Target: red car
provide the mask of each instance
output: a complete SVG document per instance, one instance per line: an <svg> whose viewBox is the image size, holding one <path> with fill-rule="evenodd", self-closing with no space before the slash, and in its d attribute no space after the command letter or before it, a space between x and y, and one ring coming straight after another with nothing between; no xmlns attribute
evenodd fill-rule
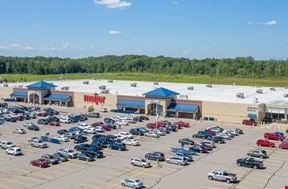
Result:
<svg viewBox="0 0 288 189"><path fill-rule="evenodd" d="M176 123L175 121L173 125L180 125L182 127L189 127L190 126L188 122L178 121Z"/></svg>
<svg viewBox="0 0 288 189"><path fill-rule="evenodd" d="M103 125L102 126L103 130L106 131L110 131L111 130L109 126L105 124Z"/></svg>
<svg viewBox="0 0 288 189"><path fill-rule="evenodd" d="M47 113L45 112L40 112L39 111L38 116L42 117L46 117L47 115Z"/></svg>
<svg viewBox="0 0 288 189"><path fill-rule="evenodd" d="M160 121L156 122L155 123L158 128L161 127L165 127L166 125L167 124Z"/></svg>
<svg viewBox="0 0 288 189"><path fill-rule="evenodd" d="M257 126L257 124L254 120L250 120L246 119L242 121L242 124L245 125L253 126Z"/></svg>
<svg viewBox="0 0 288 189"><path fill-rule="evenodd" d="M36 166L41 168L45 168L49 166L49 163L43 159L35 159L37 160L33 160L29 163L33 166Z"/></svg>
<svg viewBox="0 0 288 189"><path fill-rule="evenodd" d="M288 141L283 141L283 142L279 144L279 148L284 149L288 149Z"/></svg>
<svg viewBox="0 0 288 189"><path fill-rule="evenodd" d="M256 143L258 146L269 147L275 147L275 143L273 142L268 141L270 140L262 139L258 139Z"/></svg>
<svg viewBox="0 0 288 189"><path fill-rule="evenodd" d="M154 123L147 123L146 127L150 129L155 129L156 128L156 124Z"/></svg>
<svg viewBox="0 0 288 189"><path fill-rule="evenodd" d="M55 121L53 121L48 123L50 124L48 125L53 126L60 126L60 123Z"/></svg>
<svg viewBox="0 0 288 189"><path fill-rule="evenodd" d="M106 124L102 122L95 122L90 125L93 127L102 126Z"/></svg>
<svg viewBox="0 0 288 189"><path fill-rule="evenodd" d="M282 132L276 132L272 133L268 132L264 134L264 138L267 139L273 140L277 140L281 141L285 139L286 138Z"/></svg>

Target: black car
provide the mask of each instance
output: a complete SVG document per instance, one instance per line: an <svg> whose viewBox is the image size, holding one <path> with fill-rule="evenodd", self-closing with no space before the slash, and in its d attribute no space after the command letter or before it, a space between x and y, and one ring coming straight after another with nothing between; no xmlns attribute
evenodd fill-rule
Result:
<svg viewBox="0 0 288 189"><path fill-rule="evenodd" d="M76 158L80 160L87 161L94 161L95 160L93 155L88 153L80 152L82 153L78 153Z"/></svg>
<svg viewBox="0 0 288 189"><path fill-rule="evenodd" d="M49 124L49 121L46 119L39 119L37 122L38 124L47 125Z"/></svg>
<svg viewBox="0 0 288 189"><path fill-rule="evenodd" d="M188 138L181 138L183 139L179 139L179 143L183 145L193 145L196 143L194 141Z"/></svg>
<svg viewBox="0 0 288 189"><path fill-rule="evenodd" d="M236 162L238 166L241 166L255 168L259 169L263 168L263 161L260 161L253 158L247 157L246 158L242 158L237 160Z"/></svg>
<svg viewBox="0 0 288 189"><path fill-rule="evenodd" d="M141 120L145 121L150 119L146 116L139 116Z"/></svg>
<svg viewBox="0 0 288 189"><path fill-rule="evenodd" d="M133 121L138 122L142 122L143 121L140 116L135 116L137 117L133 117Z"/></svg>
<svg viewBox="0 0 288 189"><path fill-rule="evenodd" d="M78 144L74 146L74 149L78 151L82 151L86 150L86 149L91 147L91 145L90 144L82 143L83 144Z"/></svg>
<svg viewBox="0 0 288 189"><path fill-rule="evenodd" d="M95 148L99 149L99 150L108 146L108 143L104 141L103 142L99 140L94 140L91 142L91 146L93 146Z"/></svg>
<svg viewBox="0 0 288 189"><path fill-rule="evenodd" d="M41 129L39 127L33 124L29 125L27 127L28 130L36 131L39 131Z"/></svg>
<svg viewBox="0 0 288 189"><path fill-rule="evenodd" d="M189 146L189 150L192 150L199 153L199 152L204 153L208 153L208 149L205 147L197 144L195 145L194 145L190 147Z"/></svg>
<svg viewBox="0 0 288 189"><path fill-rule="evenodd" d="M63 162L68 161L69 157L70 156L67 156L61 153L57 152L52 155L57 158L58 160L59 158L59 161Z"/></svg>
<svg viewBox="0 0 288 189"><path fill-rule="evenodd" d="M114 124L115 122L116 121L110 118L104 118L104 123L109 124Z"/></svg>
<svg viewBox="0 0 288 189"><path fill-rule="evenodd" d="M100 116L100 114L96 112L92 112L87 115L89 118L99 118Z"/></svg>
<svg viewBox="0 0 288 189"><path fill-rule="evenodd" d="M88 153L97 158L103 158L104 157L104 153L102 151L92 148L88 148L84 151L82 152L84 153Z"/></svg>
<svg viewBox="0 0 288 189"><path fill-rule="evenodd" d="M157 161L157 160L160 161L165 161L165 155L161 152L150 152L145 154L145 159Z"/></svg>
<svg viewBox="0 0 288 189"><path fill-rule="evenodd" d="M86 137L82 135L77 135L74 139L74 143L76 144L86 142L87 141L87 137Z"/></svg>
<svg viewBox="0 0 288 189"><path fill-rule="evenodd" d="M50 122L59 122L60 119L58 117L54 116L50 116L46 119Z"/></svg>
<svg viewBox="0 0 288 189"><path fill-rule="evenodd" d="M69 133L69 131L65 129L61 129L57 131L57 134L61 135L65 135L65 134Z"/></svg>
<svg viewBox="0 0 288 189"><path fill-rule="evenodd" d="M138 135L143 136L145 132L139 128L134 128L130 129L129 133L133 135Z"/></svg>
<svg viewBox="0 0 288 189"><path fill-rule="evenodd" d="M122 143L118 142L115 142L110 144L107 146L111 149L122 151L126 151L127 149L126 145Z"/></svg>

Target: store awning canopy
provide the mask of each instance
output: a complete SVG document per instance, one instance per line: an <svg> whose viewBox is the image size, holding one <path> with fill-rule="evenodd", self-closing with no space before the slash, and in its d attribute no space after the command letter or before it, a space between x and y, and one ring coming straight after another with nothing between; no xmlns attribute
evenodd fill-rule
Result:
<svg viewBox="0 0 288 189"><path fill-rule="evenodd" d="M47 96L43 99L45 100L58 101L66 101L70 100L70 96L66 95L58 94L51 94Z"/></svg>
<svg viewBox="0 0 288 189"><path fill-rule="evenodd" d="M34 83L27 86L28 89L33 89L31 90L36 89L51 89L57 87L57 86L51 83L48 83L44 81L40 81L35 83Z"/></svg>
<svg viewBox="0 0 288 189"><path fill-rule="evenodd" d="M256 119L257 117L257 115L255 114L249 113L248 116L250 119Z"/></svg>
<svg viewBox="0 0 288 189"><path fill-rule="evenodd" d="M27 98L28 94L27 91L15 91L9 95L12 97L18 97L23 98Z"/></svg>
<svg viewBox="0 0 288 189"><path fill-rule="evenodd" d="M177 95L179 95L179 93L175 92L165 88L161 87L156 89L155 89L151 91L144 93L143 95L147 97L166 97L164 98L169 97L173 97Z"/></svg>
<svg viewBox="0 0 288 189"><path fill-rule="evenodd" d="M132 100L124 99L120 99L119 101L118 99L117 106L128 107L143 108L145 107L145 101L143 100Z"/></svg>
<svg viewBox="0 0 288 189"><path fill-rule="evenodd" d="M173 103L169 105L168 110L172 110L180 112L193 112L193 113L197 112L199 108L198 105L190 104L185 104Z"/></svg>

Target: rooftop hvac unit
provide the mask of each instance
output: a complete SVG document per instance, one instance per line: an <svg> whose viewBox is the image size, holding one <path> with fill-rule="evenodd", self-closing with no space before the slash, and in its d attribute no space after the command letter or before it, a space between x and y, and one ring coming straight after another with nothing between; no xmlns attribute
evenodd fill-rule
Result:
<svg viewBox="0 0 288 189"><path fill-rule="evenodd" d="M192 86L186 88L189 90L194 90L194 87Z"/></svg>
<svg viewBox="0 0 288 189"><path fill-rule="evenodd" d="M259 103L258 98L254 98L254 103L258 103L258 101Z"/></svg>
<svg viewBox="0 0 288 189"><path fill-rule="evenodd" d="M113 80L108 80L108 83L113 83Z"/></svg>
<svg viewBox="0 0 288 189"><path fill-rule="evenodd" d="M106 86L104 85L102 85L98 87L100 90L105 90L106 88Z"/></svg>
<svg viewBox="0 0 288 189"><path fill-rule="evenodd" d="M236 96L238 98L242 98L243 100L244 96L244 93L237 93Z"/></svg>
<svg viewBox="0 0 288 189"><path fill-rule="evenodd" d="M98 93L96 92L93 93L94 96L98 96Z"/></svg>
<svg viewBox="0 0 288 189"><path fill-rule="evenodd" d="M152 84L156 85L159 85L159 82L155 82Z"/></svg>
<svg viewBox="0 0 288 189"><path fill-rule="evenodd" d="M179 95L179 98L184 99L188 99L188 95Z"/></svg>
<svg viewBox="0 0 288 189"><path fill-rule="evenodd" d="M288 94L284 94L284 97L287 98L288 96Z"/></svg>
<svg viewBox="0 0 288 189"><path fill-rule="evenodd" d="M272 88L271 86L270 91L276 91L276 90L273 86Z"/></svg>
<svg viewBox="0 0 288 189"><path fill-rule="evenodd" d="M89 81L84 81L83 84L89 84Z"/></svg>
<svg viewBox="0 0 288 189"><path fill-rule="evenodd" d="M61 90L65 90L65 91L69 90L69 87L67 86L63 87L62 86Z"/></svg>
<svg viewBox="0 0 288 189"><path fill-rule="evenodd" d="M263 90L262 89L258 89L257 88L256 93L261 94L263 94Z"/></svg>
<svg viewBox="0 0 288 189"><path fill-rule="evenodd" d="M8 87L8 84L4 83L6 84L3 84L3 87Z"/></svg>
<svg viewBox="0 0 288 189"><path fill-rule="evenodd" d="M101 90L100 93L103 94L109 94L109 90L105 89L103 90Z"/></svg>
<svg viewBox="0 0 288 189"><path fill-rule="evenodd" d="M137 83L131 83L130 86L133 87L137 87Z"/></svg>
<svg viewBox="0 0 288 189"><path fill-rule="evenodd" d="M207 84L206 87L211 88L212 88L212 84Z"/></svg>

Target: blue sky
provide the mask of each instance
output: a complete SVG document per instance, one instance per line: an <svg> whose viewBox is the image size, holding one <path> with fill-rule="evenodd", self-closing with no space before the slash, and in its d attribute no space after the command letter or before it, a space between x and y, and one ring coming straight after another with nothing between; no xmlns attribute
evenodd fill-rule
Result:
<svg viewBox="0 0 288 189"><path fill-rule="evenodd" d="M165 56L195 58L252 56L258 59L288 59L288 0L282 0L159 0L24 0L1 0L0 5L0 55L19 56L46 56L77 57L98 56L112 54L118 55L129 54L143 54L151 56L165 55Z"/></svg>

